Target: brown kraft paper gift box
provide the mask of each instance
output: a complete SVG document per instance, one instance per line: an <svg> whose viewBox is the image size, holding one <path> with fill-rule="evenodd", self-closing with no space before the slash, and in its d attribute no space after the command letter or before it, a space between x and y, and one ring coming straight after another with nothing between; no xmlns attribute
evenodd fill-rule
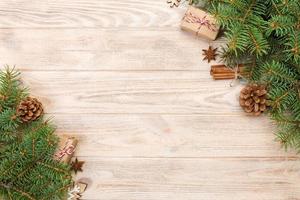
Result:
<svg viewBox="0 0 300 200"><path fill-rule="evenodd" d="M215 40L218 34L220 27L217 23L215 18L211 15L204 11L200 9L190 6L184 16L181 23L181 29L195 34L200 37L203 37L209 40Z"/></svg>
<svg viewBox="0 0 300 200"><path fill-rule="evenodd" d="M73 156L74 152L75 152L78 141L75 137L64 137L60 139L59 147L54 156L54 159L64 163L69 163L70 161Z"/></svg>

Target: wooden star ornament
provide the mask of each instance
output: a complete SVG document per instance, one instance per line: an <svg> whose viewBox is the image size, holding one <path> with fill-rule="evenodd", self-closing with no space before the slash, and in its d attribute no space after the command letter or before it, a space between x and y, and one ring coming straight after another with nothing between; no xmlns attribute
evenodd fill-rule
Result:
<svg viewBox="0 0 300 200"><path fill-rule="evenodd" d="M82 193L86 190L87 186L87 184L79 182L77 183L75 183L73 187L69 188L68 193L68 199L66 200L80 200L81 196L82 198Z"/></svg>
<svg viewBox="0 0 300 200"><path fill-rule="evenodd" d="M203 54L204 56L203 60L207 60L209 64L211 60L216 60L216 56L218 55L217 52L218 48L213 49L212 46L208 46L210 47L206 50L204 49L202 50L203 52L202 56Z"/></svg>
<svg viewBox="0 0 300 200"><path fill-rule="evenodd" d="M78 171L82 172L84 170L82 168L84 164L84 161L79 161L76 157L75 162L74 160L71 164L71 168L75 173L76 175Z"/></svg>
<svg viewBox="0 0 300 200"><path fill-rule="evenodd" d="M175 7L173 6L178 7L181 1L182 0L167 0L167 3L171 5L170 6L171 8Z"/></svg>

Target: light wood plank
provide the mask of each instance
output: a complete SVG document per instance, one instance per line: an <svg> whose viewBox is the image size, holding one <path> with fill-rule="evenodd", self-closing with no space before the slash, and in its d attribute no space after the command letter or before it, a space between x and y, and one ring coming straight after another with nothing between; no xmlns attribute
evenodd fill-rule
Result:
<svg viewBox="0 0 300 200"><path fill-rule="evenodd" d="M59 71L82 70L94 71L103 70L137 70L141 71L150 70L196 70L208 72L210 66L206 61L202 61L202 49L208 48L208 43L194 36L176 29L170 30L119 30L69 29L2 29L0 33L0 44L1 64L6 64L15 65L22 70L61 70ZM219 40L213 43L218 47L223 41Z"/></svg>
<svg viewBox="0 0 300 200"><path fill-rule="evenodd" d="M259 118L236 116L206 116L184 115L108 115L86 114L56 114L54 120L57 125L59 135L76 136L79 140L79 148L77 152L77 156L86 156L93 157L97 156L106 157L187 157L191 158L204 157L269 157L296 156L294 152L287 153L281 148L280 143L274 140L274 128L266 116Z"/></svg>
<svg viewBox="0 0 300 200"><path fill-rule="evenodd" d="M215 199L220 200L251 200L255 199L264 200L299 200L300 190L300 169L299 161L292 159L287 160L283 159L212 159L208 158L202 159L139 159L89 158L81 157L87 161L83 172L77 175L78 179L82 178L89 183L89 187L84 195L84 199L111 200L167 200L171 199L176 200L192 200L207 199L211 200Z"/></svg>
<svg viewBox="0 0 300 200"><path fill-rule="evenodd" d="M218 115L241 114L242 112L237 100L240 89L240 86L234 88L230 87L230 81L226 82L211 81L209 73L197 72L162 72L151 71L147 72L46 72L23 72L23 79L24 83L31 88L32 94L40 97L45 104L48 112L53 113L123 113L158 114L189 114Z"/></svg>
<svg viewBox="0 0 300 200"><path fill-rule="evenodd" d="M82 198L93 200L251 200L299 200L300 174L298 156L292 152L286 153L273 138L274 127L266 117L255 118L244 116L237 102L240 86L229 88L230 81L212 81L209 75L209 65L202 61L201 50L211 44L218 46L223 40L210 43L179 30L179 24L184 12L185 8L169 9L165 1L141 0L64 0L48 1L26 0L1 0L0 5L0 44L1 64L15 64L22 70L24 84L32 88L32 94L40 98L49 114L55 116L54 120L58 127L57 134L62 135L72 135L78 137L80 141L76 154L81 160L85 160L84 172L77 175L77 179L83 179L89 183L89 188Z"/></svg>
<svg viewBox="0 0 300 200"><path fill-rule="evenodd" d="M154 1L152 0L76 0L69 1L63 0L48 1L27 0L2 0L0 3L0 28L19 27L102 27L136 27L140 28L147 27L177 27L184 12L184 8L180 9L176 9L177 12L169 8L165 0Z"/></svg>

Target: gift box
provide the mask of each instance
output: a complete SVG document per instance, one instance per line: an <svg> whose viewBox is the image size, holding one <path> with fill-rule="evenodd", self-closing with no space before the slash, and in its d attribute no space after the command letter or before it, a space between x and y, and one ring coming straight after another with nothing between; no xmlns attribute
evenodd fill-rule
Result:
<svg viewBox="0 0 300 200"><path fill-rule="evenodd" d="M217 23L215 18L211 15L204 11L200 9L190 6L184 16L181 23L181 29L195 34L200 37L203 37L210 40L215 40L218 34L220 27Z"/></svg>
<svg viewBox="0 0 300 200"><path fill-rule="evenodd" d="M54 156L54 159L64 163L69 163L71 159L73 156L74 152L75 152L78 141L76 138L72 137L64 137L66 138L62 138L59 145L59 149L57 151Z"/></svg>

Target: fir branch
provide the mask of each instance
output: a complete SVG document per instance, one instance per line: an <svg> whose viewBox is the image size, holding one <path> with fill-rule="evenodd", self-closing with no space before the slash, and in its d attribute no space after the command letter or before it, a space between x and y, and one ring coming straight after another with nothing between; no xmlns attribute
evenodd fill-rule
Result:
<svg viewBox="0 0 300 200"><path fill-rule="evenodd" d="M16 188L4 183L1 183L0 181L0 187L2 187L6 189L8 191L12 190L22 197L23 197L30 200L38 200L36 199L30 194L26 192L21 190L21 189Z"/></svg>
<svg viewBox="0 0 300 200"><path fill-rule="evenodd" d="M53 159L54 153L58 144L58 137L54 134L55 128L49 121L42 118L33 122L29 122L25 123L20 121L19 117L16 113L16 109L21 101L28 96L27 91L22 85L20 81L20 73L13 69L6 67L0 74L0 199L27 200L39 200L47 196L51 199L60 199L66 194L67 190L57 190L55 189L67 187L72 181L70 167L64 164L59 163Z"/></svg>
<svg viewBox="0 0 300 200"><path fill-rule="evenodd" d="M267 85L268 93L268 102L271 106L269 112L270 116L278 125L277 137L286 148L294 148L300 152L300 30L300 0L267 0L263 1L257 0L232 0L225 0L223 1L210 1L207 7L212 14L215 15L217 20L225 30L225 36L228 42L222 49L222 57L226 63L232 66L243 63L248 63L247 69L250 73L249 81L257 83L262 83Z"/></svg>
<svg viewBox="0 0 300 200"><path fill-rule="evenodd" d="M250 6L249 4L247 7L244 6L245 9L243 13L245 13L244 17L242 19L243 24L253 11L253 9L256 3L256 0L251 0Z"/></svg>
<svg viewBox="0 0 300 200"><path fill-rule="evenodd" d="M25 98L28 94L27 93L27 89L21 86L20 77L20 72L8 66L6 66L4 71L0 71L0 94L2 97L2 101L0 101L0 105L2 109L13 108L19 103L21 99Z"/></svg>

